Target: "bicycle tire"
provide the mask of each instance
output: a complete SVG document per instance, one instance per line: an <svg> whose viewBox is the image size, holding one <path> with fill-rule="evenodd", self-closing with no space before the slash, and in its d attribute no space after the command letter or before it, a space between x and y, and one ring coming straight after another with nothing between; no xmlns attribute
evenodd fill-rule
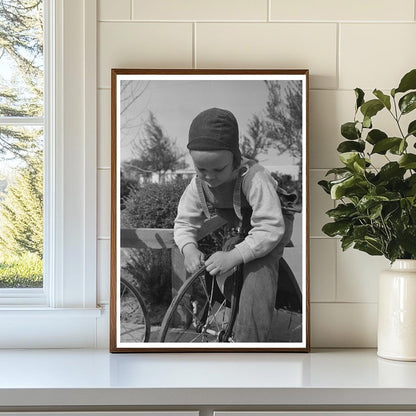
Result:
<svg viewBox="0 0 416 416"><path fill-rule="evenodd" d="M189 343L218 342L232 342L232 326L230 323L234 322L237 311L236 307L231 304L231 309L226 307L227 301L225 298L219 299L219 289L216 283L215 277L206 274L205 266L203 266L182 284L177 294L171 303L164 317L159 335L159 342L185 342ZM197 304L202 302L202 306Z"/></svg>
<svg viewBox="0 0 416 416"><path fill-rule="evenodd" d="M121 278L120 283L120 338L121 342L129 342L133 343L148 342L150 337L151 327L147 308L143 299L136 287L125 279Z"/></svg>

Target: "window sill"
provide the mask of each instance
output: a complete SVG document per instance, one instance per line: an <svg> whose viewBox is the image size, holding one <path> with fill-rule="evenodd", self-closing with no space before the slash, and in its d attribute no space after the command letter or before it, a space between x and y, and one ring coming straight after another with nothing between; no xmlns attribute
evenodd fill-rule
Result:
<svg viewBox="0 0 416 416"><path fill-rule="evenodd" d="M111 354L104 350L64 350L0 350L0 409L38 409L43 408L64 410L74 406L80 409L120 409L124 406L131 406L138 410L145 407L168 408L191 406L198 409L218 407L222 408L290 410L307 406L308 410L315 409L392 409L416 409L416 363L396 362L378 358L375 350L314 350L310 353L226 353L205 354L201 353Z"/></svg>
<svg viewBox="0 0 416 416"><path fill-rule="evenodd" d="M84 318L92 317L97 318L101 316L102 312L102 308L53 308L41 307L26 305L16 307L10 306L0 306L0 317L9 316L29 316L34 318L43 317L61 316L66 317L86 317Z"/></svg>
<svg viewBox="0 0 416 416"><path fill-rule="evenodd" d="M97 345L97 324L103 314L103 310L98 308L55 308L33 307L10 307L4 306L0 308L0 334L4 334L0 337L0 348L95 348Z"/></svg>

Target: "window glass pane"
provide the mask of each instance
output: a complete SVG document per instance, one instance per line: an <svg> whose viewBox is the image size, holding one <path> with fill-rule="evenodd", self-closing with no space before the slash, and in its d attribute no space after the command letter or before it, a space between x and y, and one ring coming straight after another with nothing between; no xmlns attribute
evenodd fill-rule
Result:
<svg viewBox="0 0 416 416"><path fill-rule="evenodd" d="M23 127L1 126L15 137L23 138L23 143L30 142L30 151L25 151L25 157L7 157L3 154L3 159L0 165L0 288L42 287L43 283L43 154L43 128L30 126Z"/></svg>
<svg viewBox="0 0 416 416"><path fill-rule="evenodd" d="M43 2L39 0L0 0L0 116L11 116L15 117L38 116L43 115L43 75L44 69L43 46L43 12L42 8Z"/></svg>
<svg viewBox="0 0 416 416"><path fill-rule="evenodd" d="M43 286L43 171L44 125L43 114L44 79L43 32L43 0L0 0L0 288L37 288Z"/></svg>

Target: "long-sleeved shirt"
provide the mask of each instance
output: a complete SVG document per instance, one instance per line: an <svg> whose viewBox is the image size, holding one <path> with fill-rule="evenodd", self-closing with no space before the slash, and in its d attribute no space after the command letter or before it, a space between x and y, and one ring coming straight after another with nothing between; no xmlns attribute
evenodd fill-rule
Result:
<svg viewBox="0 0 416 416"><path fill-rule="evenodd" d="M277 191L278 184L267 170L259 164L251 165L247 163L239 169L242 176L241 188L246 200L252 209L251 222L252 227L245 239L235 246L240 253L244 263L248 262L266 255L279 243L285 233L285 224L280 201ZM181 251L187 243L197 245L197 232L207 218L204 213L197 187L195 176L182 194L178 207L178 211L174 227L174 236L175 242ZM215 196L216 188L210 188L211 193ZM230 198L232 208L232 192Z"/></svg>

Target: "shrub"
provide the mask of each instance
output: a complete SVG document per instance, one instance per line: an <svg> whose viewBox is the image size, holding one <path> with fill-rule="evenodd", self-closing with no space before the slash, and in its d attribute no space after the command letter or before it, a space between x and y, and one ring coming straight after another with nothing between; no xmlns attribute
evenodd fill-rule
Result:
<svg viewBox="0 0 416 416"><path fill-rule="evenodd" d="M130 192L124 202L125 209L121 213L121 221L123 228L173 228L174 220L176 216L179 200L188 182L182 179L178 179L172 182L163 184L151 183L130 187ZM137 286L147 305L152 324L160 324L164 312L171 300L171 261L170 252L166 250L133 249L128 252L126 263L121 269L128 273Z"/></svg>
<svg viewBox="0 0 416 416"><path fill-rule="evenodd" d="M7 256L0 257L0 288L33 288L42 287L43 283L43 262L38 256L32 253L27 253L21 256Z"/></svg>
<svg viewBox="0 0 416 416"><path fill-rule="evenodd" d="M130 275L132 281L137 287L147 306L152 324L160 324L163 317L163 312L168 306L171 300L171 265L170 254L168 250L134 249L130 249L127 258L127 263L121 268ZM162 316L161 314L160 308L162 308Z"/></svg>
<svg viewBox="0 0 416 416"><path fill-rule="evenodd" d="M189 181L178 177L175 181L166 183L150 183L130 188L128 196L124 202L125 208L121 213L121 222L123 227L128 228L173 228L174 220L176 216L179 200L185 188Z"/></svg>

